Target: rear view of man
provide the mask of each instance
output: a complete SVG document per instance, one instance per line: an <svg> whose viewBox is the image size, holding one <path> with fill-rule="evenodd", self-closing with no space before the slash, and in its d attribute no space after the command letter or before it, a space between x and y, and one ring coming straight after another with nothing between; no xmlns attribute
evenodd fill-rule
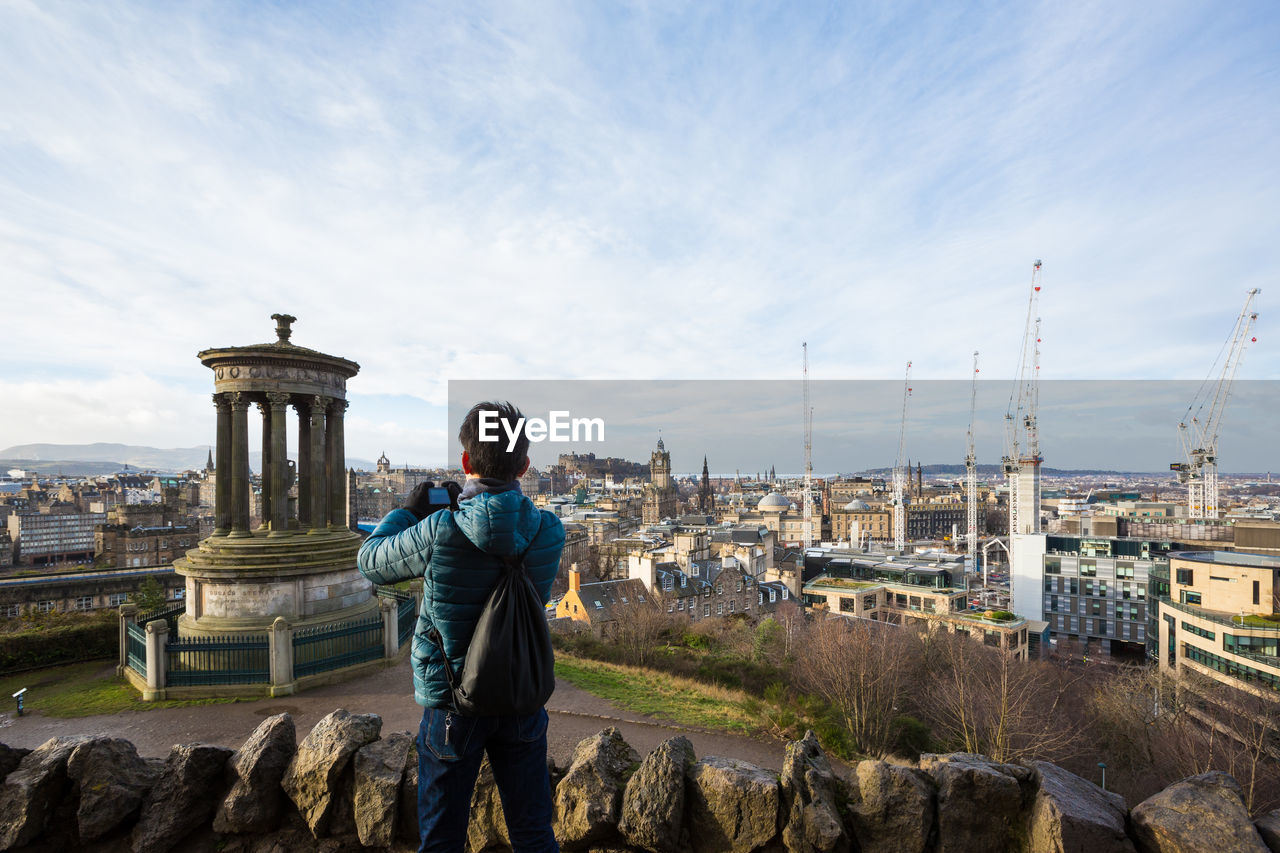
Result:
<svg viewBox="0 0 1280 853"><path fill-rule="evenodd" d="M456 712L439 641L455 673L462 672L470 641L489 593L505 570L503 557L522 558L533 585L545 605L558 568L564 541L563 525L553 513L538 509L520 491L518 479L528 469L528 438L521 429L517 442L508 450L508 429L514 434L523 415L509 403L483 402L468 411L459 433L466 484L460 491L452 484L457 506L434 510L425 483L410 494L407 507L390 512L360 548L358 562L361 572L374 583L387 584L422 577L423 605L416 627L412 651L416 701L425 707L418 737L420 851L462 851L465 846L470 801L483 754L487 752L499 790L513 849L518 853L559 850L552 831L551 791L546 762L547 711L505 716L465 716ZM502 436L498 441L481 441L481 413L489 413L487 434Z"/></svg>

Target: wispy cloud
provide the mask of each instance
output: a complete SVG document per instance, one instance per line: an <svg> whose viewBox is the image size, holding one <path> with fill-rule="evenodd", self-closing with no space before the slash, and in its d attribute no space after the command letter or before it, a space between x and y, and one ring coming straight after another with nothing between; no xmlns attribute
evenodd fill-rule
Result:
<svg viewBox="0 0 1280 853"><path fill-rule="evenodd" d="M0 17L0 267L8 323L0 364L11 387L76 374L86 400L104 399L116 376L143 377L180 398L207 380L197 349L271 338L267 314L284 308L299 316L296 341L361 361L348 439L353 454L419 457L416 443L447 429L441 415L447 379L513 377L794 377L807 338L816 378L896 377L909 357L921 377L965 377L971 350L983 350L983 376L1011 375L1016 359L1032 258L1044 257L1045 377L1201 377L1250 287L1263 286L1262 330L1242 372L1255 379L1280 377L1280 359L1265 332L1276 255L1279 15L1269 4L1000 5L964 10L919 6L724 5L382 4L374 14L336 5L33 4L10 0ZM121 415L89 406L56 431L30 415L55 408L37 389L6 398L0 446L76 431L75 441L104 437ZM205 411L184 442L141 422L129 442L190 444L212 431ZM419 423L403 395L431 404L430 423ZM360 394L379 415L359 416Z"/></svg>

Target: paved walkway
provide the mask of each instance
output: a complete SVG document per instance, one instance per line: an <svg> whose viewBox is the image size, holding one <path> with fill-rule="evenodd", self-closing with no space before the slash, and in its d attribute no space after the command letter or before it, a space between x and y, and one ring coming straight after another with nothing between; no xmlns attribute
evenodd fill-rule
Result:
<svg viewBox="0 0 1280 853"><path fill-rule="evenodd" d="M0 742L30 749L57 735L85 734L126 738L135 744L143 756L164 757L175 743L206 742L237 748L265 717L288 711L294 718L301 739L322 717L340 707L355 713L376 713L383 718L383 732L408 731L416 733L422 710L413 700L408 656L401 663L355 680L310 690L293 696L216 705L123 712L117 714L66 719L29 715L19 718L12 713L0 714ZM781 770L784 742L676 726L658 719L622 709L561 680L548 706L550 721L548 736L550 753L561 767L567 764L575 746L581 739L613 725L642 756L668 738L682 733L692 741L697 756L716 755L738 758L774 770Z"/></svg>

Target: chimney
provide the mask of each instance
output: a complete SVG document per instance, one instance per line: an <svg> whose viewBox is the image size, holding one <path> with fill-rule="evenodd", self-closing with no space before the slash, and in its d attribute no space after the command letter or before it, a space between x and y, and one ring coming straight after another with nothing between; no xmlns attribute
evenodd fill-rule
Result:
<svg viewBox="0 0 1280 853"><path fill-rule="evenodd" d="M568 573L570 591L580 591L581 587L581 574L578 568L578 564L575 561L571 566Z"/></svg>

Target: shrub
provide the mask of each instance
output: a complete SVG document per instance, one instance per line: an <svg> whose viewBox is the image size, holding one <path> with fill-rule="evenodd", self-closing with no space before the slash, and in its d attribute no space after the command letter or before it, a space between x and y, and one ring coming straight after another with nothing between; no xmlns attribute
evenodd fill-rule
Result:
<svg viewBox="0 0 1280 853"><path fill-rule="evenodd" d="M89 620L82 622L54 627L28 630L0 635L0 674L87 660L115 658L118 654L119 630L116 621Z"/></svg>

